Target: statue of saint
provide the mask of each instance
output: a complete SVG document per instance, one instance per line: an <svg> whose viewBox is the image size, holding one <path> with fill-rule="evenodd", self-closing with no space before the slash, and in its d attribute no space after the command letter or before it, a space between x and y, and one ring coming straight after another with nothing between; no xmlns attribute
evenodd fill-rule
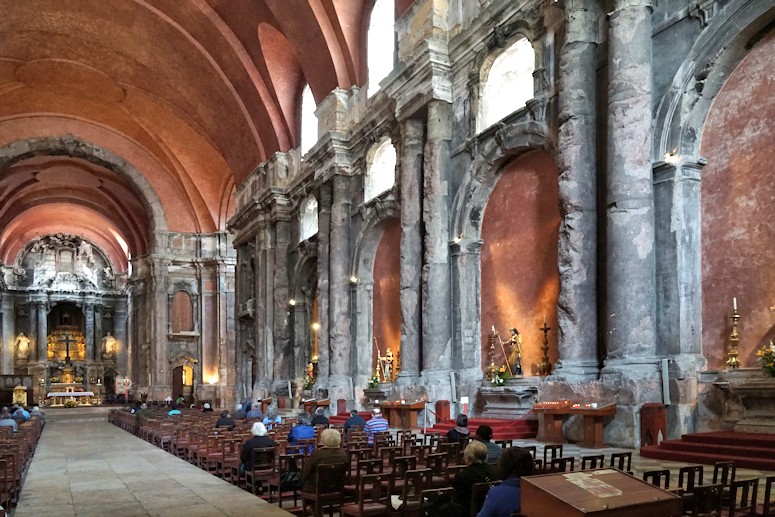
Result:
<svg viewBox="0 0 775 517"><path fill-rule="evenodd" d="M394 359L393 354L391 348L388 347L385 356L382 357L383 374L386 382L390 382L394 380Z"/></svg>
<svg viewBox="0 0 775 517"><path fill-rule="evenodd" d="M30 340L22 331L17 337L15 343L16 358L21 359L29 359L30 349L29 351Z"/></svg>
<svg viewBox="0 0 775 517"><path fill-rule="evenodd" d="M523 371L521 362L522 358L522 351L521 349L522 337L516 328L511 328L511 337L509 340L509 356L508 361L512 369L512 374L515 376L523 376Z"/></svg>
<svg viewBox="0 0 775 517"><path fill-rule="evenodd" d="M108 332L106 336L102 340L102 354L104 358L111 358L115 356L117 343L116 339Z"/></svg>
<svg viewBox="0 0 775 517"><path fill-rule="evenodd" d="M307 366L307 376L311 379L315 378L314 365L311 361Z"/></svg>

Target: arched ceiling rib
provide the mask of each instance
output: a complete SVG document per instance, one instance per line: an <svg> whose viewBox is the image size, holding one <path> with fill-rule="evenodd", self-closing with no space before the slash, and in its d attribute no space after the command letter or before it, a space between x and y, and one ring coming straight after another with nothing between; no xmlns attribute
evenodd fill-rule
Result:
<svg viewBox="0 0 775 517"><path fill-rule="evenodd" d="M308 82L318 103L333 89L365 84L365 29L374 0L129 0L112 3L104 0L0 0L0 147L33 138L75 138L120 158L141 173L161 204L166 230L188 232L223 231L234 209L234 190L258 165L277 152L298 146L300 90ZM100 214L127 242L134 256L147 252L151 225L140 217L148 202L137 197L138 184L108 193L85 183L64 188L30 175L32 168L76 167L53 157L36 162L19 163L0 171L0 179L21 187L12 194L21 205L0 211L0 234L4 235L0 255L9 248L9 235L21 238L31 231L30 212L42 218L46 205L59 215L70 205L74 212ZM82 216L83 234L96 231L88 217ZM85 177L96 178L105 171L93 170ZM109 171L116 181L128 181ZM26 229L7 233L9 227Z"/></svg>

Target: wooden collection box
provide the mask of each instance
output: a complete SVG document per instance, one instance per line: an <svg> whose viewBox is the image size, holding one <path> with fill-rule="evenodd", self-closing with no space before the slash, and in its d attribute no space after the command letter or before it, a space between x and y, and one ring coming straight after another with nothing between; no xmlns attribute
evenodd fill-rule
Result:
<svg viewBox="0 0 775 517"><path fill-rule="evenodd" d="M615 469L599 469L594 470L525 477L521 479L521 513L528 517L562 516L567 517L585 516L606 517L622 516L635 517L679 517L682 513L682 502L679 496L644 482Z"/></svg>

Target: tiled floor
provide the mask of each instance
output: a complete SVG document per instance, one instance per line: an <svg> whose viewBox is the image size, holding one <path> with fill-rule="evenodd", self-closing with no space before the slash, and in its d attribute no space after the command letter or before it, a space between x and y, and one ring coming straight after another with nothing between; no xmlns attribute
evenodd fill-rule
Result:
<svg viewBox="0 0 775 517"><path fill-rule="evenodd" d="M20 501L12 517L43 517L98 516L102 517L167 516L286 516L290 514L152 445L107 422L105 411L93 413L91 417L73 418L76 414L71 413L69 418L61 418L61 414L49 410L47 423L24 482Z"/></svg>

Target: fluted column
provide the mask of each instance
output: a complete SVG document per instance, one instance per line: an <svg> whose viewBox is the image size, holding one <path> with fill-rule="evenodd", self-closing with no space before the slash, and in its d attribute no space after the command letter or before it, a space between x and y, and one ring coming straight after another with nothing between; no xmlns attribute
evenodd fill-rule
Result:
<svg viewBox="0 0 775 517"><path fill-rule="evenodd" d="M47 325L47 304L44 300L35 302L37 338L38 361L47 361L47 336L48 332Z"/></svg>
<svg viewBox="0 0 775 517"><path fill-rule="evenodd" d="M424 126L423 120L409 119L402 124L402 136L400 178L400 218L402 230L400 245L400 302L402 322L401 327L401 370L399 376L400 382L415 383L420 371L421 330L422 262L422 197Z"/></svg>
<svg viewBox="0 0 775 517"><path fill-rule="evenodd" d="M555 372L557 376L570 380L593 379L598 375L597 282L597 208L596 75L598 27L601 14L598 3L582 0L567 0L565 4L566 38L559 55L559 132L558 136L559 190L562 218L559 233L558 261L560 277L560 289L558 303L559 343L559 358Z"/></svg>

